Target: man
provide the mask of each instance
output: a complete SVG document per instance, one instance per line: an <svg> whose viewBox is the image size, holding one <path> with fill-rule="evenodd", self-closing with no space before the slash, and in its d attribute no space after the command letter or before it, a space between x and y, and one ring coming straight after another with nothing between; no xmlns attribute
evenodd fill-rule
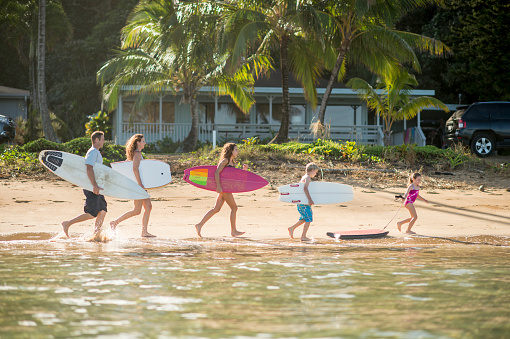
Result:
<svg viewBox="0 0 510 339"><path fill-rule="evenodd" d="M97 184L92 166L97 162L102 163L103 159L99 150L104 144L104 133L101 131L94 131L91 136L92 147L88 151L85 157L85 162L87 170L87 174L93 186L93 192L83 189L86 199L83 213L70 220L62 222L63 231L69 238L68 231L70 226L77 223L96 218L94 234L98 234L100 230L107 212L107 204L103 195L99 194L100 190L103 190Z"/></svg>

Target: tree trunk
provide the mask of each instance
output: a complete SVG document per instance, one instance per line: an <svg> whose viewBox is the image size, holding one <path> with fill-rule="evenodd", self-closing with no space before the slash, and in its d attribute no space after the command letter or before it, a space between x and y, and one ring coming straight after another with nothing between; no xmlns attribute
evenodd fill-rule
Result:
<svg viewBox="0 0 510 339"><path fill-rule="evenodd" d="M30 101L29 108L27 116L29 132L31 139L35 139L36 133L36 118L39 111L39 102L38 102L36 74L36 45L35 36L31 34L30 38L29 65L29 79L30 97Z"/></svg>
<svg viewBox="0 0 510 339"><path fill-rule="evenodd" d="M289 81L288 58L287 56L288 52L287 48L288 42L288 37L284 35L280 43L280 59L282 82L282 115L280 128L278 134L269 142L278 144L288 142L288 137L290 118L290 109L289 86Z"/></svg>
<svg viewBox="0 0 510 339"><path fill-rule="evenodd" d="M46 43L45 39L46 27L46 0L39 0L38 41L38 56L37 75L38 77L37 82L38 100L44 134L46 139L56 142L60 142L55 134L50 117L47 103L45 79L45 53Z"/></svg>
<svg viewBox="0 0 510 339"><path fill-rule="evenodd" d="M190 104L191 115L192 119L191 129L188 135L181 143L177 149L176 153L192 152L196 149L199 131L199 118L197 108L197 104L195 95L183 94L190 97L184 99L184 101Z"/></svg>
<svg viewBox="0 0 510 339"><path fill-rule="evenodd" d="M391 130L384 129L383 132L384 137L383 138L383 146L390 146L392 144L391 135Z"/></svg>
<svg viewBox="0 0 510 339"><path fill-rule="evenodd" d="M342 42L337 60L333 69L327 86L323 98L322 96L321 104L316 124L324 125L325 113L329 98L331 94L333 86L337 78L347 52L350 46L350 38L345 38Z"/></svg>

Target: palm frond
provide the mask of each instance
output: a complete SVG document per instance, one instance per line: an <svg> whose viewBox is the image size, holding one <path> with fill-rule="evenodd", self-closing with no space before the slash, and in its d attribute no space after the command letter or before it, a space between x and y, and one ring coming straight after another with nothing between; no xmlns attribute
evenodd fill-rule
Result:
<svg viewBox="0 0 510 339"><path fill-rule="evenodd" d="M442 102L434 97L423 96L413 99L406 104L400 108L395 116L398 120L407 119L411 119L415 117L419 112L425 108L434 108L441 109L446 112L449 111L448 107Z"/></svg>
<svg viewBox="0 0 510 339"><path fill-rule="evenodd" d="M291 70L303 88L306 100L315 108L317 104L317 96L316 85L320 76L322 63L310 49L307 40L299 38L295 38L290 41L288 48L289 64Z"/></svg>

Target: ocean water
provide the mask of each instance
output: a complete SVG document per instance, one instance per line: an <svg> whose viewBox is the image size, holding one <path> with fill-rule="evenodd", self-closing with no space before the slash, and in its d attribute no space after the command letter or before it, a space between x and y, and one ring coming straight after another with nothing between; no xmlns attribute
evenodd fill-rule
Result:
<svg viewBox="0 0 510 339"><path fill-rule="evenodd" d="M91 243L74 239L49 242L50 234L25 233L0 237L0 338L510 338L510 237L431 238L413 237L338 241L323 239L309 245L284 239L265 241L223 238L198 240L132 239L116 239L107 243Z"/></svg>

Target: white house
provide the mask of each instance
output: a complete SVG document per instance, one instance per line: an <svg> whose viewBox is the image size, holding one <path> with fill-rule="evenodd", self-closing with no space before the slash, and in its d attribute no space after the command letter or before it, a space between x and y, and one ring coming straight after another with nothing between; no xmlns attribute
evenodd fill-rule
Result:
<svg viewBox="0 0 510 339"><path fill-rule="evenodd" d="M213 130L217 131L217 139L223 141L258 136L262 139L272 137L280 128L282 93L279 73L273 73L270 79L261 79L256 82L254 90L255 103L247 115L243 114L228 96L216 96L212 88L202 88L198 97L200 121L199 128L199 140L213 142ZM141 110L134 110L135 97L120 97L117 109L113 114L113 138L117 144L124 144L131 135L138 133L143 133L148 143L168 137L175 141L183 140L191 129L191 117L189 105L181 104L181 94L170 93L159 96L158 100L151 102ZM382 144L383 136L379 118L367 110L366 103L360 101L355 92L348 88L336 87L332 91L326 112L325 122L330 125L331 138L335 140L348 140L366 144ZM304 100L303 90L296 81L289 79L291 107L289 133L289 138L307 142L313 140L309 128L320 107L314 108ZM408 141L421 145L425 145L425 137L420 129L418 117L413 139ZM434 90L414 90L412 96L434 95ZM325 82L318 85L317 91L319 104L325 89Z"/></svg>
<svg viewBox="0 0 510 339"><path fill-rule="evenodd" d="M20 116L26 120L27 118L30 95L30 91L10 87L0 86L0 115L11 117L13 120Z"/></svg>

